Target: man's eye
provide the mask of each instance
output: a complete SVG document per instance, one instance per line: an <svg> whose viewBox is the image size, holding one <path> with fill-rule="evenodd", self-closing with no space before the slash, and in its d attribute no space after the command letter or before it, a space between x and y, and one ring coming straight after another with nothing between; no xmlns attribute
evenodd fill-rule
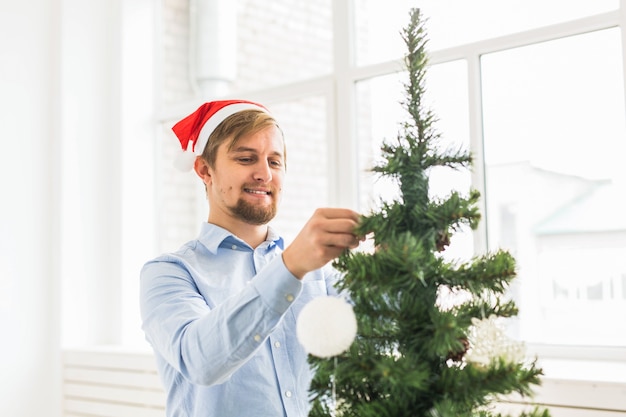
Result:
<svg viewBox="0 0 626 417"><path fill-rule="evenodd" d="M273 166L277 167L281 167L282 165L282 161L276 160L272 160L274 161L270 161L270 164Z"/></svg>
<svg viewBox="0 0 626 417"><path fill-rule="evenodd" d="M242 163L248 163L252 162L252 158L244 157L246 158L238 158L238 161Z"/></svg>

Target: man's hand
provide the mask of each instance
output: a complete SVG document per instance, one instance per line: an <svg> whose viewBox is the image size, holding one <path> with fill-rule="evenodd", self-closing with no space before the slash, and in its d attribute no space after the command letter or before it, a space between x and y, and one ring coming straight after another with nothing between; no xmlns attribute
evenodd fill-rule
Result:
<svg viewBox="0 0 626 417"><path fill-rule="evenodd" d="M300 280L308 272L322 267L327 263L341 254L344 250L356 248L362 239L355 235L354 231L359 221L360 215L352 210L339 208L321 208L316 211L293 241L285 250L282 255L286 268Z"/></svg>

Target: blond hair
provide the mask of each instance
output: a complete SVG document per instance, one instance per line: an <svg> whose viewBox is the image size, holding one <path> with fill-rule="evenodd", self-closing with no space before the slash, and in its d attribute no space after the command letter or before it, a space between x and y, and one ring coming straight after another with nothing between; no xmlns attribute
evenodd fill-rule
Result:
<svg viewBox="0 0 626 417"><path fill-rule="evenodd" d="M244 110L231 115L221 122L211 134L201 156L206 160L209 165L214 168L219 147L229 139L228 149L231 150L237 143L241 137L248 135L253 134L271 126L275 126L282 132L276 120L269 114L263 111L251 109L252 110ZM286 147L283 152L286 163Z"/></svg>

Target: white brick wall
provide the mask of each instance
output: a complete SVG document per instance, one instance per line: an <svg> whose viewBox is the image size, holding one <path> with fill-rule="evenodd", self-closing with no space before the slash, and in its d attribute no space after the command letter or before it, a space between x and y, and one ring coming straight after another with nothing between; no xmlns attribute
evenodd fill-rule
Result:
<svg viewBox="0 0 626 417"><path fill-rule="evenodd" d="M290 0L238 0L239 50L237 82L233 85L234 91L254 89L282 84L330 73L332 69L332 0L296 1Z"/></svg>
<svg viewBox="0 0 626 417"><path fill-rule="evenodd" d="M189 39L190 33L189 0L163 0L162 13L163 20L162 24L163 32L161 36L162 42L161 61L162 85L158 90L161 94L161 100L164 107L184 101L192 99L193 94L189 78Z"/></svg>

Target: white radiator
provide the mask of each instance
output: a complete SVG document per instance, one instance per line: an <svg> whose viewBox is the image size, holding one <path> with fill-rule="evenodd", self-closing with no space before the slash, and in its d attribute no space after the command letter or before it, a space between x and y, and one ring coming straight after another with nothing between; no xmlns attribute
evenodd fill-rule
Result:
<svg viewBox="0 0 626 417"><path fill-rule="evenodd" d="M158 377L152 354L145 352L132 352L110 348L105 349L87 349L65 350L63 354L63 417L165 417L165 395ZM626 382L604 382L544 378L534 400L550 409L552 417L626 417ZM510 396L508 401L493 405L498 411L518 415L521 411L532 407L516 396ZM623 377L620 369L616 367L615 372Z"/></svg>
<svg viewBox="0 0 626 417"><path fill-rule="evenodd" d="M64 350L63 355L63 417L165 417L165 394L160 383L152 355L148 353L117 351L113 349L97 349L91 350L82 349L78 350Z"/></svg>

